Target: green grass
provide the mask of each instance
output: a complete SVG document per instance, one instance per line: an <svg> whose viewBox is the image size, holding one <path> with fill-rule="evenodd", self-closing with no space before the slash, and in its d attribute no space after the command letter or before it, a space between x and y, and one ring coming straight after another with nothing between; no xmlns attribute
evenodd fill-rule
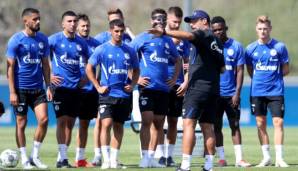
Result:
<svg viewBox="0 0 298 171"><path fill-rule="evenodd" d="M276 167L257 168L253 167L245 169L241 168L234 168L234 151L231 143L230 132L228 128L224 128L225 144L225 148L226 156L229 166L225 168L214 167L216 171L224 170L227 171L246 170L255 171L259 170L262 171L270 171L285 170L290 171L298 170L298 163L297 154L298 150L297 141L297 127L287 127L285 130L285 138L284 159L290 164L290 168L274 168ZM121 162L127 165L129 171L145 170L138 168L139 158L139 144L138 135L134 133L129 129L126 129L124 140L120 155ZM244 158L248 161L255 165L262 159L262 155L255 128L242 128ZM41 158L50 168L50 170L56 170L55 165L57 153L57 145L55 135L55 128L50 128L41 149ZM0 151L9 148L16 149L16 146L13 128L0 128ZM30 154L32 145L32 136L34 132L34 128L29 128L26 130L27 138L27 153ZM87 144L86 156L90 161L93 157L93 139L91 136ZM194 157L192 161L192 170L200 170L204 160L198 157ZM75 140L73 135L73 140L68 152L70 161L73 162L75 154ZM268 128L271 142L273 142L273 128ZM165 169L146 169L149 170L166 170L164 171L176 170L173 168L167 168ZM271 151L272 159L274 159L274 146L271 144ZM99 168L91 168L89 169L70 169L73 170L99 170ZM181 156L177 156L176 161L181 162ZM92 129L90 129L89 135L92 135ZM20 163L17 168L21 170ZM215 161L217 161L216 157Z"/></svg>

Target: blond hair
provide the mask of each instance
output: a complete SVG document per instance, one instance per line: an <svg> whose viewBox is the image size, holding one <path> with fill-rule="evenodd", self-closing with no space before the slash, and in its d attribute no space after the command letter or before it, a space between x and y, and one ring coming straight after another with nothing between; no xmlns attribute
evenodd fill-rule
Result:
<svg viewBox="0 0 298 171"><path fill-rule="evenodd" d="M267 23L270 27L271 25L271 21L268 16L264 15L260 15L262 16L258 16L256 22L256 24L261 23Z"/></svg>

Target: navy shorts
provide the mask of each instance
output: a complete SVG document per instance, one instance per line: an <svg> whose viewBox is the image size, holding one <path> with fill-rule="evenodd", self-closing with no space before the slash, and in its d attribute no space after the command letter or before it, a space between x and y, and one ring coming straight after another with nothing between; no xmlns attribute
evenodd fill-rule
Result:
<svg viewBox="0 0 298 171"><path fill-rule="evenodd" d="M97 91L88 91L81 90L80 97L79 114L78 112L79 119L86 120L92 120L93 118L97 118L99 100L99 96Z"/></svg>
<svg viewBox="0 0 298 171"><path fill-rule="evenodd" d="M284 118L285 109L284 96L263 96L259 97L251 97L251 111L253 115L258 116L258 115L265 116L267 115L267 109L269 109L272 116L273 117L279 117Z"/></svg>
<svg viewBox="0 0 298 171"><path fill-rule="evenodd" d="M99 109L100 119L111 118L113 119L113 122L117 122L122 124L130 119L131 108L132 108L131 98L119 98L108 96L106 97L100 97L99 104Z"/></svg>
<svg viewBox="0 0 298 171"><path fill-rule="evenodd" d="M162 91L152 90L146 89L142 89L144 90L140 90L140 96L139 101L140 111L142 112L149 111L153 111L154 114L159 115L167 115L168 111L169 97L169 93Z"/></svg>
<svg viewBox="0 0 298 171"><path fill-rule="evenodd" d="M27 115L28 109L28 105L34 112L34 108L38 105L42 103L46 103L47 101L46 94L44 89L17 89L16 91L18 98L19 103L18 105L13 107L15 115Z"/></svg>
<svg viewBox="0 0 298 171"><path fill-rule="evenodd" d="M183 101L184 97L177 96L177 90L179 87L179 85L175 85L170 91L169 96L169 108L167 116L174 117L180 117L182 115L182 111Z"/></svg>
<svg viewBox="0 0 298 171"><path fill-rule="evenodd" d="M210 93L197 91L193 90L188 90L185 96L183 104L182 115L183 118L196 119L201 123L209 123L214 124L215 120L216 112L216 101L218 97L219 96Z"/></svg>
<svg viewBox="0 0 298 171"><path fill-rule="evenodd" d="M74 118L78 116L79 107L80 103L79 102L80 94L80 90L78 89L72 89L61 87L57 88L56 87L53 99L53 105L56 116L56 118L58 118L65 115Z"/></svg>

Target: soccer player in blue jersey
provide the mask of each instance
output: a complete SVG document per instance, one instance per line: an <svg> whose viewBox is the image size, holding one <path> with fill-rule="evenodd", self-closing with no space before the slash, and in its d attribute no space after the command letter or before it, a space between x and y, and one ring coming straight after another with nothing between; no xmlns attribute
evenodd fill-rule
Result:
<svg viewBox="0 0 298 171"><path fill-rule="evenodd" d="M177 80L175 86L170 89L169 98L169 107L167 117L166 117L168 125L166 137L168 142L164 145L164 132L159 133L158 143L156 151L155 157L159 158L159 163L163 165L170 166L175 166L175 163L173 159L173 154L175 147L177 132L177 127L178 117L181 116L182 112L183 97L187 87L187 76L186 72L184 72L182 66ZM183 18L183 12L181 8L177 6L173 6L168 9L167 14L167 23L166 30L179 30ZM179 54L182 58L184 65L188 64L190 52L190 44L187 40L183 40L172 38L175 45ZM174 63L170 61L168 68L169 78L171 78L174 73ZM186 77L186 79L183 78Z"/></svg>
<svg viewBox="0 0 298 171"><path fill-rule="evenodd" d="M86 60L90 54L86 41L80 37L76 35L77 19L77 15L72 11L65 11L62 16L62 25L63 31L54 34L49 37L49 42L51 54L53 79L51 80L55 87L55 93L53 99L53 104L56 115L57 121L57 127L56 134L58 145L59 150L56 167L59 168L69 168L73 167L68 163L67 151L71 141L71 135L75 120L76 117L79 110L79 102L80 94L79 87L83 87L87 80L87 77L81 77L80 66L80 60Z"/></svg>
<svg viewBox="0 0 298 171"><path fill-rule="evenodd" d="M243 75L245 59L244 56L244 50L241 44L235 40L227 36L228 27L223 17L219 16L215 16L211 21L211 27L214 34L217 37L223 42L224 48L224 53L225 65L226 71L220 75L220 97L218 98L217 105L216 118L214 128L216 139L216 150L218 154L219 158L218 166L222 167L227 165L225 158L224 152L222 128L223 124L223 115L225 111L230 125L236 160L235 165L237 167L248 167L251 165L243 159L242 152L242 142L239 119L240 121L240 97L243 80Z"/></svg>
<svg viewBox="0 0 298 171"><path fill-rule="evenodd" d="M184 21L189 23L194 32L188 32L177 30L163 30L159 28L154 28L149 30L150 33L154 33L156 35L167 35L181 39L188 39L195 47L196 56L192 56L189 60L189 66L188 87L185 96L182 113L183 121L183 150L181 166L176 171L186 171L190 170L190 166L195 139L195 129L197 122L199 122L204 136L205 158L205 163L202 171L209 171L213 169L213 162L215 149L215 137L213 129L215 117L215 109L217 97L219 96L219 85L220 73L224 71L225 67L223 55L223 48L220 40L215 37L210 29L210 19L208 14L202 10L195 10L192 15L184 18Z"/></svg>
<svg viewBox="0 0 298 171"><path fill-rule="evenodd" d="M252 43L247 46L245 54L247 70L252 79L251 86L251 108L252 114L256 116L256 121L260 143L262 147L263 159L256 167L261 167L268 166L272 163L269 151L269 137L266 130L267 112L268 107L272 116L274 131L274 140L276 156L275 165L277 167L288 167L288 164L283 159L283 142L284 138L283 121L285 109L284 100L284 84L283 77L289 73L289 58L287 49L284 43L270 37L272 27L270 19L266 16L258 16L256 23L256 31L258 38L258 40Z"/></svg>
<svg viewBox="0 0 298 171"><path fill-rule="evenodd" d="M125 168L125 166L121 165L118 160L119 151L121 146L124 130L123 126L124 122L128 120L131 109L131 93L138 80L139 74L139 63L135 51L121 40L125 30L125 26L122 20L116 19L109 23L112 36L111 40L97 47L88 61L86 68L86 74L100 95L100 101L99 112L101 123L101 131L100 136L101 144L101 148L103 159L101 169L116 168ZM95 66L100 65L101 73L100 82L97 81L93 69ZM114 138L111 139L111 129L113 129ZM132 74L130 79L128 73L130 69Z"/></svg>
<svg viewBox="0 0 298 171"><path fill-rule="evenodd" d="M90 167L91 165L86 161L85 154L85 149L87 142L88 134L88 130L90 119L97 118L98 100L98 94L92 83L88 81L85 86L81 88L80 98L79 113L79 120L80 118L79 129L77 135L77 143L76 156L75 158L77 167ZM97 40L89 36L91 24L88 16L84 14L78 14L77 35L83 38L87 42L88 46L92 53L93 53L95 49L99 44ZM82 77L87 77L85 73L85 68L87 63L88 58L83 58L81 55L80 62L80 66ZM99 151L99 155L97 155L99 159L92 163L95 165L100 165L100 149Z"/></svg>
<svg viewBox="0 0 298 171"><path fill-rule="evenodd" d="M31 169L35 166L41 169L45 169L48 167L40 161L38 153L39 153L39 149L47 132L48 118L48 114L47 97L50 102L52 99L52 92L50 84L49 50L49 46L47 37L43 33L39 32L40 28L40 14L38 10L33 8L25 8L22 13L22 18L24 25L24 29L21 31L14 34L8 41L6 54L7 60L7 75L9 84L10 98L10 102L14 108L14 112L16 115L16 139L17 145L20 150L22 164L24 169ZM34 112L38 123L34 138L34 143L30 159L29 161L26 152L26 142L25 131L27 120L28 105ZM44 79L47 91L47 96L43 87L43 81Z"/></svg>
<svg viewBox="0 0 298 171"><path fill-rule="evenodd" d="M139 103L141 113L142 121L140 132L140 136L142 152L142 157L139 166L143 168L154 167L165 167L154 160L154 155L157 143L158 136L158 132L162 132L163 128L163 122L168 110L169 93L170 87L173 87L176 83L180 68L181 62L175 45L170 37L162 35L160 36L156 36L147 32L140 33L132 42L131 45L137 51L140 61L141 75L138 82L140 94ZM167 13L162 9L158 8L151 11L151 21L152 27L160 27L164 30L166 23ZM168 67L170 60L174 65L174 73L170 79L168 79Z"/></svg>
<svg viewBox="0 0 298 171"><path fill-rule="evenodd" d="M118 8L113 8L109 10L108 10L107 14L108 16L108 20L109 22L116 19L120 19L124 21L124 17L122 11ZM96 41L97 40L102 44L110 40L111 40L111 32L109 31L105 31L101 33L100 33L95 36ZM134 35L131 31L129 27L126 27L125 31L123 35L123 40L121 40L125 43L127 43L131 42L131 41L134 36Z"/></svg>

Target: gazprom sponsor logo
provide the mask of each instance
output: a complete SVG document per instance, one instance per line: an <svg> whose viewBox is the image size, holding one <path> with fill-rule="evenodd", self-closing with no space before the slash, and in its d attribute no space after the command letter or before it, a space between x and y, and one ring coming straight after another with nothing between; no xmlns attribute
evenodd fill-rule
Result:
<svg viewBox="0 0 298 171"><path fill-rule="evenodd" d="M80 61L79 60L71 59L67 59L67 54L65 54L61 56L60 59L62 63L70 65L79 65L80 63Z"/></svg>
<svg viewBox="0 0 298 171"><path fill-rule="evenodd" d="M163 58L157 57L157 53L158 52L154 51L155 52L150 55L150 59L152 62L165 63L167 64L168 63L168 59L167 58Z"/></svg>
<svg viewBox="0 0 298 171"><path fill-rule="evenodd" d="M31 60L30 55L28 52L28 56L27 54L23 59L24 63L29 64L40 64L41 60L42 59L32 59Z"/></svg>
<svg viewBox="0 0 298 171"><path fill-rule="evenodd" d="M260 64L262 63L257 63L256 66L256 70L263 71L276 71L278 67L273 65L269 65L267 66Z"/></svg>
<svg viewBox="0 0 298 171"><path fill-rule="evenodd" d="M128 70L126 69L116 69L115 64L113 64L113 65L109 67L108 72L111 74L127 74L128 72Z"/></svg>
<svg viewBox="0 0 298 171"><path fill-rule="evenodd" d="M226 70L233 70L233 69L232 65L225 65Z"/></svg>

